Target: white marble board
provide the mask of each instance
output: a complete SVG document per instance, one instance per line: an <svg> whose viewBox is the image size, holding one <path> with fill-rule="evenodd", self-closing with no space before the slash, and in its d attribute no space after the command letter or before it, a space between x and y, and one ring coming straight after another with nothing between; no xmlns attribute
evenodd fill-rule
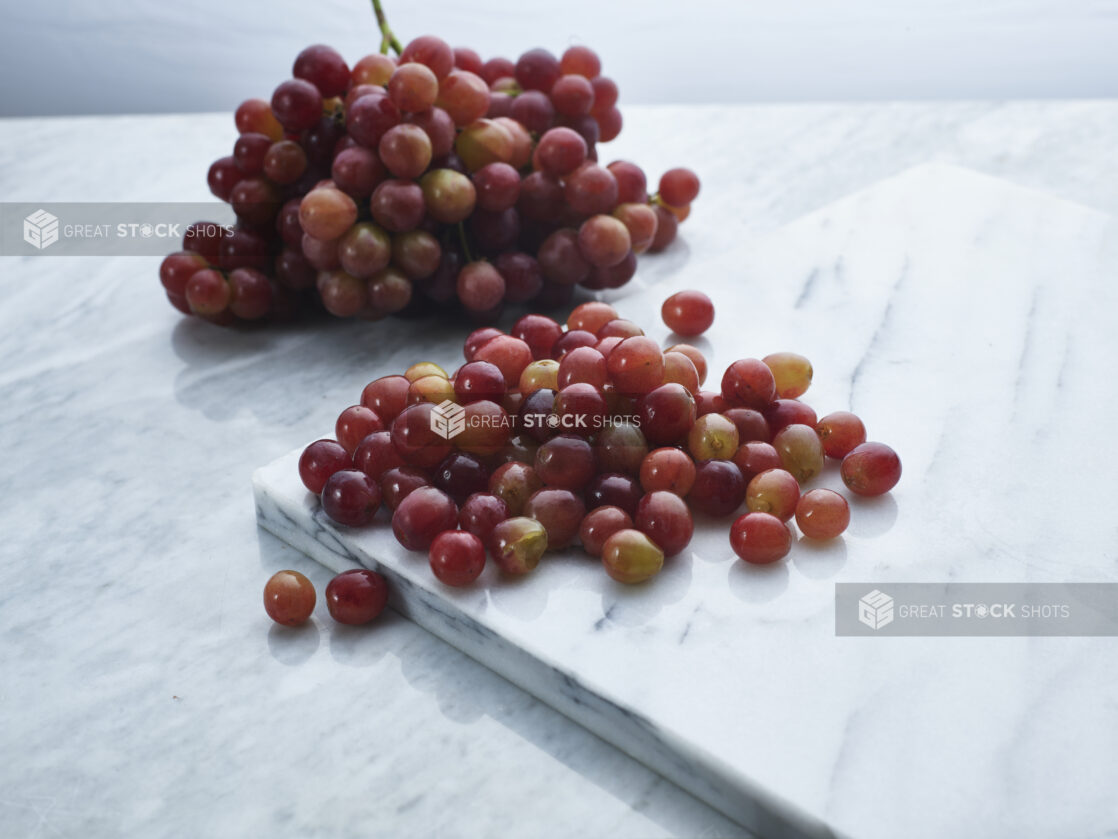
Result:
<svg viewBox="0 0 1118 839"><path fill-rule="evenodd" d="M1114 338L1118 221L1106 214L953 166L922 165L807 216L746 248L730 240L716 259L693 263L683 254L659 269L674 276L618 300L619 310L667 340L657 312L666 293L701 286L715 299L719 317L703 343L717 372L733 359L789 349L812 357L817 373L805 400L821 413L850 408L865 418L871 437L893 444L905 461L902 482L889 496L853 504L853 524L843 539L825 547L796 544L787 563L757 569L732 558L724 523L701 523L691 546L646 587L622 588L577 549L550 555L527 580L504 583L490 566L476 588L450 591L432 578L424 556L403 551L385 525L358 532L330 525L298 481L295 451L258 471L254 481L260 525L330 567L378 566L392 576L399 610L761 835L888 837L1100 835L1100 827L1118 830L1118 689L1114 681L1118 645L1106 638L835 638L834 583L903 581L1112 581L1118 578L1112 427L1118 396L1108 380L1118 353ZM446 367L458 364L462 334L424 338L423 351ZM820 485L841 486L832 468Z"/></svg>

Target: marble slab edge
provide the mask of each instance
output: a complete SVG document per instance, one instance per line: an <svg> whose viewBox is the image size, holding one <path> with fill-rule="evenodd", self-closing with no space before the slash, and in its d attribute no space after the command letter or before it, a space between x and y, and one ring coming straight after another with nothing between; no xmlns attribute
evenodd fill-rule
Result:
<svg viewBox="0 0 1118 839"><path fill-rule="evenodd" d="M587 687L575 673L534 656L480 623L455 604L422 587L400 568L360 549L346 538L345 528L328 523L313 497L304 490L288 493L275 491L295 479L300 448L255 471L253 485L258 526L336 573L362 566L383 574L391 585L390 607L435 635L748 829L770 839L834 839L838 835L826 825L749 780L716 757L659 728L652 721Z"/></svg>

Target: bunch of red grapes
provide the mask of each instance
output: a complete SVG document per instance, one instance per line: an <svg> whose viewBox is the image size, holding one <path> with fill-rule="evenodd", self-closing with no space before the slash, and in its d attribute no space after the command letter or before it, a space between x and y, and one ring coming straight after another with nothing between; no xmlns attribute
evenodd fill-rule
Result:
<svg viewBox="0 0 1118 839"><path fill-rule="evenodd" d="M472 49L454 48L435 36L412 40L396 59L382 54L367 55L350 68L336 50L322 45L308 47L295 60L292 79L277 86L270 103L253 98L239 105L235 118L239 136L230 155L214 162L207 177L212 194L232 205L237 221L233 228L202 221L187 229L183 251L166 257L159 272L170 302L182 311L219 323L288 317L304 309L323 307L335 316L373 318L457 302L482 321L497 315L505 302L545 307L568 303L577 284L589 289L619 288L635 275L637 254L670 245L700 188L698 178L687 169L673 169L661 177L657 194L649 196L645 172L629 161L598 164L598 143L611 141L621 130L617 85L601 74L599 57L589 48L572 46L558 59L542 48L524 53L515 63L498 57L485 62Z"/></svg>
<svg viewBox="0 0 1118 839"><path fill-rule="evenodd" d="M826 457L841 460L841 479L853 494L872 497L889 491L901 477L901 461L889 446L866 441L866 428L856 415L840 411L821 418L799 398L812 382L813 369L806 357L786 352L733 362L724 372L718 390L704 390L708 362L697 348L683 343L664 349L605 302L587 302L575 307L564 326L543 314L524 315L507 334L489 326L475 331L465 340L463 365L450 375L433 362L418 362L402 374L378 378L337 418L334 440L320 439L306 448L299 461L300 478L331 520L350 527L368 526L381 506L389 508L395 537L406 549L427 551L432 571L441 582L455 587L476 581L490 555L504 573L518 575L533 570L546 550L561 549L578 541L618 581L633 583L651 578L692 540L693 512L714 518L734 518L729 535L732 551L750 563L772 563L789 554L793 540L792 517L806 539L830 539L842 534L850 519L847 498L827 488L803 488L823 471ZM713 304L703 293L690 291L671 296L662 307L666 324L684 338L701 333L714 321Z"/></svg>

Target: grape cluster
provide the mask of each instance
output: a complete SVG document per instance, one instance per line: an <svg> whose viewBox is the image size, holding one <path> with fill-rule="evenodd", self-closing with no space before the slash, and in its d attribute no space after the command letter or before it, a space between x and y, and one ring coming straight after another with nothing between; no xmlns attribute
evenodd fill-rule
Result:
<svg viewBox="0 0 1118 839"><path fill-rule="evenodd" d="M466 585L479 578L489 554L505 574L521 575L534 569L544 552L579 542L619 582L645 581L690 543L694 527L692 511L714 518L736 517L730 529L730 546L745 562L764 563L781 560L791 549L793 516L806 539L830 539L843 533L851 515L846 497L826 488L801 489L823 471L826 457L841 461L840 476L853 495L874 496L891 490L901 476L900 460L890 447L866 441L865 425L854 413L836 412L821 418L800 398L812 382L813 368L805 357L789 352L735 361L724 371L718 390L703 390L708 361L694 345L678 344L664 349L604 301L575 306L565 326L541 314L524 315L507 334L489 326L473 331L464 344L465 363L451 374L429 361L368 383L358 402L338 415L334 439L317 440L305 449L299 463L300 478L333 522L357 528L371 523L382 505L390 509L393 532L405 549L428 552L433 574L446 585ZM662 312L672 330L699 335L713 321L713 307L706 295L691 291L669 297ZM446 417L462 420L452 433Z"/></svg>
<svg viewBox="0 0 1118 839"><path fill-rule="evenodd" d="M330 46L308 46L295 60L292 79L279 84L269 102L252 98L239 106L234 117L239 135L231 155L213 162L207 177L212 194L232 205L237 221L232 228L202 221L186 230L183 251L166 257L159 272L170 302L180 310L221 324L290 316L319 305L336 316L376 319L404 310L458 304L481 321L495 317L506 302L546 307L568 302L576 285L591 289L617 288L634 276L637 255L670 245L699 190L699 179L688 169L673 169L661 176L658 192L650 197L645 172L629 161L598 164L598 144L616 138L622 126L616 83L601 74L600 58L588 47L572 46L559 58L542 49L529 50L515 62L498 57L484 62L473 49L453 48L437 37L423 36L410 42L397 58L372 53L351 66Z"/></svg>

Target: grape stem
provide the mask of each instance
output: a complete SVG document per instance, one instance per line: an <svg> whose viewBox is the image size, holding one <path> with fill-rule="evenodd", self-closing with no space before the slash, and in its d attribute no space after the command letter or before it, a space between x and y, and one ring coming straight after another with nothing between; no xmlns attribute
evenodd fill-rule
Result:
<svg viewBox="0 0 1118 839"><path fill-rule="evenodd" d="M467 262L472 262L473 258L470 251L464 224L463 222L459 222L457 225L460 242L462 248Z"/></svg>
<svg viewBox="0 0 1118 839"><path fill-rule="evenodd" d="M381 0L372 0L372 5L378 26L382 34L382 38L379 50L381 54L388 54L390 47L398 55L402 53L402 48L398 40L389 26L381 4Z"/></svg>

